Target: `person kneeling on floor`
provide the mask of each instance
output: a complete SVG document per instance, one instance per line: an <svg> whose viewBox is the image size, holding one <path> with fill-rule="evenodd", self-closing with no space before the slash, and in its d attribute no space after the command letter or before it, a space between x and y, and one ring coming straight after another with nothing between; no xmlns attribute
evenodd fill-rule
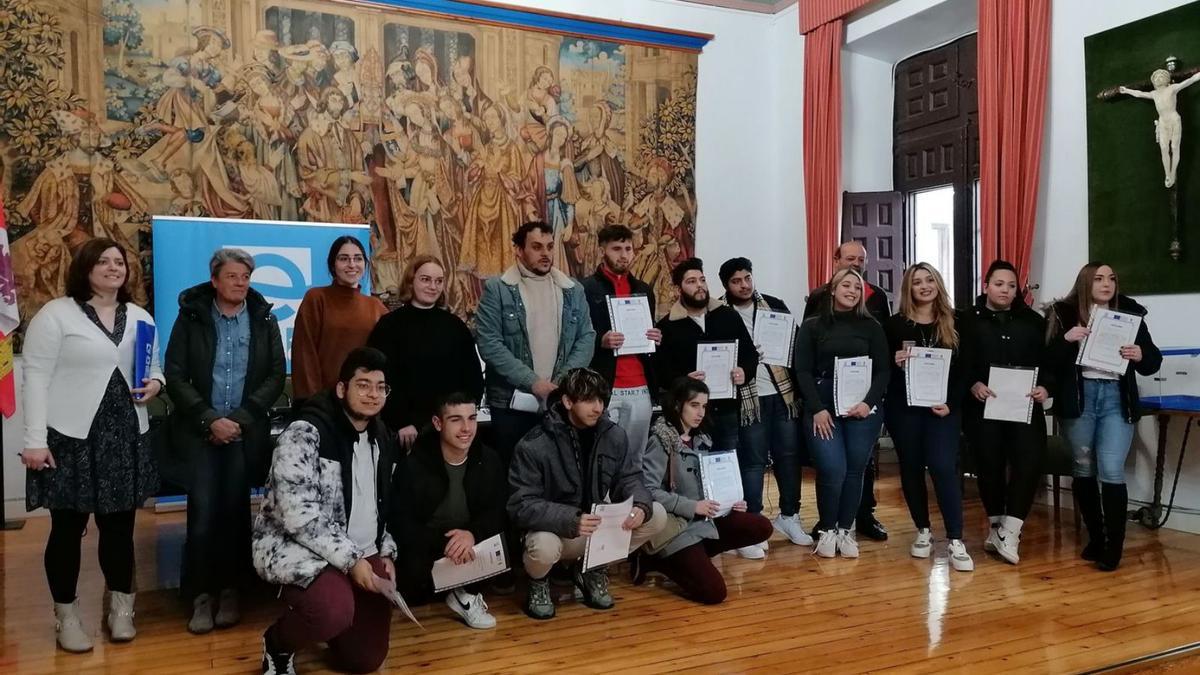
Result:
<svg viewBox="0 0 1200 675"><path fill-rule="evenodd" d="M517 445L508 475L512 493L508 502L508 514L518 531L525 533L523 563L530 580L524 611L534 619L549 619L556 615L547 574L556 563L579 561L584 555L589 536L594 533L602 520L591 512L593 504L601 502L620 503L632 498L633 508L622 526L631 532L630 552L635 551L666 525L666 514L661 505L655 504L645 486L641 468L641 458L629 450L626 433L604 414L611 388L596 371L580 368L568 371L539 425L526 434ZM586 605L595 609L610 609L614 603L608 588L608 575L603 568L584 571L581 564L574 569L573 579Z"/></svg>
<svg viewBox="0 0 1200 675"><path fill-rule="evenodd" d="M444 557L459 565L474 561L475 545L503 532L505 523L505 504L508 492L504 468L498 455L480 442L477 433L477 410L475 397L453 392L436 405L431 428L418 435L412 451L403 461L402 468L396 472L395 495L390 526L395 536L404 546L400 560L405 598L410 604L428 601L433 596L432 567L435 561ZM473 629L494 629L496 622L475 585L449 590L445 603Z"/></svg>
<svg viewBox="0 0 1200 675"><path fill-rule="evenodd" d="M374 348L356 348L344 360L335 389L322 391L306 401L277 441L264 500L254 524L252 548L255 568L264 581L281 586L280 597L288 609L264 634L263 674L294 674L293 658L298 649L319 642L328 643L335 667L355 673L370 672L380 667L387 653L392 606L380 585L395 580L396 543L384 526L398 453L391 433L378 417L390 390L385 381L386 357Z"/></svg>

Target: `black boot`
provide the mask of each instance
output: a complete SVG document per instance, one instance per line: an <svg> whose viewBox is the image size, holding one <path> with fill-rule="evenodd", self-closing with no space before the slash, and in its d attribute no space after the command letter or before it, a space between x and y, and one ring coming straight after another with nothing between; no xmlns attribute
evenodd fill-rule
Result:
<svg viewBox="0 0 1200 675"><path fill-rule="evenodd" d="M1103 505L1106 540L1103 557L1097 562L1098 568L1104 571L1113 571L1118 568L1122 556L1127 522L1128 493L1126 484L1102 483L1101 493Z"/></svg>
<svg viewBox="0 0 1200 675"><path fill-rule="evenodd" d="M1101 501L1098 480L1094 477L1083 478L1077 477L1073 479L1072 488L1081 517L1087 531L1088 541L1081 554L1082 559L1093 562L1100 560L1105 550L1105 541L1104 522L1101 510Z"/></svg>

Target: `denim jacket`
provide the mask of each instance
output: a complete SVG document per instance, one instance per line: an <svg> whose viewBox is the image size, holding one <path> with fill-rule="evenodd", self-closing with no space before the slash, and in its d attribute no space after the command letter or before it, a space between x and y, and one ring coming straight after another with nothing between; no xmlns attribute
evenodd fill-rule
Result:
<svg viewBox="0 0 1200 675"><path fill-rule="evenodd" d="M486 279L476 316L477 342L480 355L486 365L486 402L491 409L509 409L514 388L530 392L537 377L533 369L533 360L528 331L526 311L519 290L520 272L514 264L503 275ZM552 269L550 275L563 294L561 332L552 380L556 382L570 369L588 366L593 356L595 336L583 287L557 269Z"/></svg>

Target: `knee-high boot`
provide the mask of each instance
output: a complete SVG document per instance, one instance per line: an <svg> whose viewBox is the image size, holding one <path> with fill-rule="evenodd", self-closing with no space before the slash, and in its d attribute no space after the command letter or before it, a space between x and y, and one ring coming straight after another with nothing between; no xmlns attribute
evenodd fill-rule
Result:
<svg viewBox="0 0 1200 675"><path fill-rule="evenodd" d="M1097 566L1104 571L1115 571L1119 565L1122 555L1127 523L1128 493L1126 484L1103 483L1101 492L1103 505L1106 540L1103 557L1098 561Z"/></svg>
<svg viewBox="0 0 1200 675"><path fill-rule="evenodd" d="M1105 550L1106 539L1105 535L1104 522L1101 509L1101 500L1098 480L1094 477L1074 477L1072 483L1072 490L1076 499L1076 504L1087 531L1088 541L1081 553L1081 559L1094 562L1100 560Z"/></svg>

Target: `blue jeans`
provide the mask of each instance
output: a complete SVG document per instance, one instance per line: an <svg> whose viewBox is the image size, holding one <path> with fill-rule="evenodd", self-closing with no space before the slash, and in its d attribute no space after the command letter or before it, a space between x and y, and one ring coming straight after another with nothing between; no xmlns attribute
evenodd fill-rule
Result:
<svg viewBox="0 0 1200 675"><path fill-rule="evenodd" d="M1120 389L1117 381L1084 378L1083 383L1083 394L1080 418L1061 420L1063 435L1072 448L1074 457L1074 476L1088 478L1098 476L1102 483L1125 484L1124 467L1134 433L1134 425L1126 421L1122 410Z"/></svg>
<svg viewBox="0 0 1200 675"><path fill-rule="evenodd" d="M926 469L932 478L938 503L949 539L961 539L963 527L963 504L958 462L961 428L961 416L956 410L945 417L939 417L927 408L908 406L903 399L888 404L886 420L900 463L902 491L915 526L920 529L930 528L930 522L926 481Z"/></svg>
<svg viewBox="0 0 1200 675"><path fill-rule="evenodd" d="M739 408L735 405L724 412L710 415L711 425L711 435L714 451L735 450L739 442L740 416Z"/></svg>
<svg viewBox="0 0 1200 675"><path fill-rule="evenodd" d="M779 492L781 514L785 516L795 515L799 511L800 497L799 439L796 428L797 420L791 417L782 396L775 394L760 397L760 420L750 425L739 428L739 443L737 451L745 498L749 513L761 513L763 509L762 497L765 471L769 460L771 460Z"/></svg>
<svg viewBox="0 0 1200 675"><path fill-rule="evenodd" d="M833 417L833 437L827 440L816 435L813 430L813 415L805 414L803 422L811 455L817 474L816 484L819 518L817 530L849 529L853 528L861 497L864 471L882 426L884 416L877 411L864 419Z"/></svg>

